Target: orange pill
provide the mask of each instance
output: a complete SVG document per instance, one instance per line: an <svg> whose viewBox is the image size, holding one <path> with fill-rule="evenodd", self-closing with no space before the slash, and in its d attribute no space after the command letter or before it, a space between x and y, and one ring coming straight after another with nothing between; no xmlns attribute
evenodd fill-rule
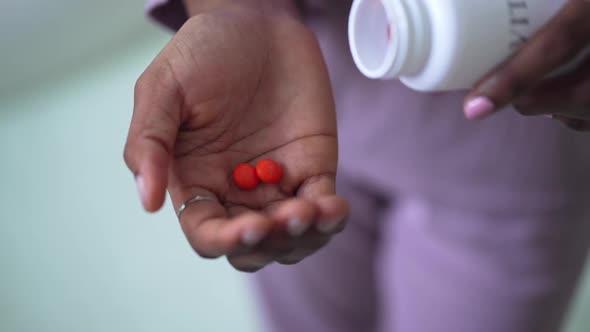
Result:
<svg viewBox="0 0 590 332"><path fill-rule="evenodd" d="M234 182L240 189L247 190L252 190L256 188L259 183L259 179L255 167L249 164L240 164L234 169L233 174L233 178Z"/></svg>
<svg viewBox="0 0 590 332"><path fill-rule="evenodd" d="M261 181L265 183L274 184L279 183L281 179L283 174L283 170L281 166L275 161L271 159L263 159L258 162L256 166L256 173L258 177Z"/></svg>

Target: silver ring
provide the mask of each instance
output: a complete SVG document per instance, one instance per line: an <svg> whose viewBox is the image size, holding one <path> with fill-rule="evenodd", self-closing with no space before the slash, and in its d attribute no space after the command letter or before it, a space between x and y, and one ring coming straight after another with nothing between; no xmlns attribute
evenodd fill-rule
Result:
<svg viewBox="0 0 590 332"><path fill-rule="evenodd" d="M216 199L212 197L208 196L205 196L197 195L191 198L181 205L176 214L180 222L180 218L183 213L191 204L196 203L202 201L216 201Z"/></svg>

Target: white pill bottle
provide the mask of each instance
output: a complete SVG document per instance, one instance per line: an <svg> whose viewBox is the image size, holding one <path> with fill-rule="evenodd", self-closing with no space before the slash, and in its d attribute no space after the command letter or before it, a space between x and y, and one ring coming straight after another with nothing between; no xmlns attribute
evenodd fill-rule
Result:
<svg viewBox="0 0 590 332"><path fill-rule="evenodd" d="M365 76L375 79L399 79L410 88L421 91L437 91L469 89L480 78L514 53L525 41L555 15L568 0L354 0L349 21L349 41L354 60L358 68Z"/></svg>

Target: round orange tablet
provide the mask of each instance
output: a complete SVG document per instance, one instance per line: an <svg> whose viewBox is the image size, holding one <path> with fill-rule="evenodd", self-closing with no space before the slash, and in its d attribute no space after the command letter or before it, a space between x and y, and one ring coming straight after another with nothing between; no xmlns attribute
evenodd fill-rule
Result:
<svg viewBox="0 0 590 332"><path fill-rule="evenodd" d="M235 183L240 189L247 190L252 190L256 188L259 183L259 179L255 167L249 164L240 164L234 169L233 174L233 179Z"/></svg>
<svg viewBox="0 0 590 332"><path fill-rule="evenodd" d="M279 183L282 177L283 173L282 167L275 161L271 159L264 159L257 162L256 168L256 173L258 177L261 181L265 183L274 184Z"/></svg>

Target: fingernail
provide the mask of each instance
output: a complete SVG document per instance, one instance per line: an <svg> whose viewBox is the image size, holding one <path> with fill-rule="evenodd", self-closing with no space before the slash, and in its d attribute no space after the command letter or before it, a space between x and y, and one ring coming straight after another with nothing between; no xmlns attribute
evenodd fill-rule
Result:
<svg viewBox="0 0 590 332"><path fill-rule="evenodd" d="M140 175L139 175L135 178L137 190L142 204L143 205L145 206L146 198L145 188L144 183L143 177Z"/></svg>
<svg viewBox="0 0 590 332"><path fill-rule="evenodd" d="M476 97L471 99L465 104L464 111L466 117L471 120L481 119L486 117L493 113L495 109L495 105L489 98L485 97Z"/></svg>
<svg viewBox="0 0 590 332"><path fill-rule="evenodd" d="M303 222L301 219L297 218L293 218L288 221L287 226L287 230L289 234L293 237L298 237L302 235L306 232L310 225L310 223Z"/></svg>
<svg viewBox="0 0 590 332"><path fill-rule="evenodd" d="M338 218L337 219L322 221L318 222L316 227L319 232L324 233L330 233L334 231L340 226L342 219Z"/></svg>
<svg viewBox="0 0 590 332"><path fill-rule="evenodd" d="M260 243L263 238L264 238L265 234L266 233L256 230L246 230L242 235L241 240L244 245L249 246L254 246Z"/></svg>

